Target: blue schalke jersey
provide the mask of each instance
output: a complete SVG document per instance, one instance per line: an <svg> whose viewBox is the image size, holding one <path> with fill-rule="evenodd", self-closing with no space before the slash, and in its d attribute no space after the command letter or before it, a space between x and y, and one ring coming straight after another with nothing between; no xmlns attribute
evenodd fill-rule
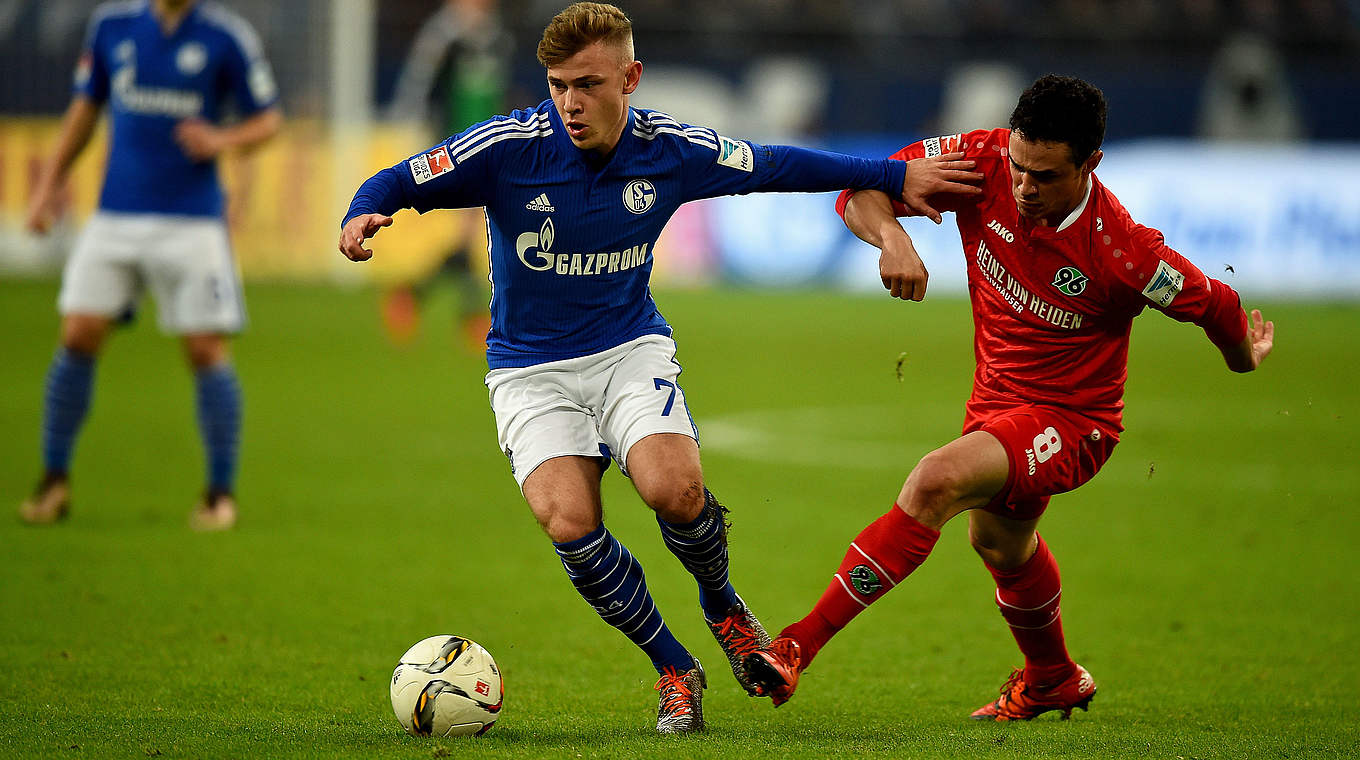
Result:
<svg viewBox="0 0 1360 760"><path fill-rule="evenodd" d="M865 159L787 146L765 146L721 136L711 129L682 124L662 113L632 107L618 145L607 158L573 145L551 101L487 121L372 177L359 189L345 219L364 213L394 214L400 208L431 209L486 206L492 291L487 357L490 368L521 367L593 354L646 334L671 334L648 289L655 246L664 226L682 203L702 198L759 191L826 191L850 187L880 189L898 198L906 172L905 162Z"/></svg>
<svg viewBox="0 0 1360 760"><path fill-rule="evenodd" d="M243 119L276 103L277 87L255 31L238 15L213 2L196 2L173 32L166 34L147 0L129 0L101 4L92 16L75 78L75 92L109 108L111 134L107 167L99 205L105 211L201 216L220 216L224 201L214 161L197 162L188 157L176 142L172 131L180 121L197 118L216 123L229 100Z"/></svg>

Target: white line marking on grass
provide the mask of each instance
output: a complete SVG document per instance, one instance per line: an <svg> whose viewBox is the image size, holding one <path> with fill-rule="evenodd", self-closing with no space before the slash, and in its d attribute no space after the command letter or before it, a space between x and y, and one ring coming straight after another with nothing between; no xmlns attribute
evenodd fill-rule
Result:
<svg viewBox="0 0 1360 760"><path fill-rule="evenodd" d="M834 469L885 470L906 474L925 453L946 441L928 442L896 427L905 412L896 406L876 405L849 405L755 410L697 420L703 450L744 459L768 463Z"/></svg>

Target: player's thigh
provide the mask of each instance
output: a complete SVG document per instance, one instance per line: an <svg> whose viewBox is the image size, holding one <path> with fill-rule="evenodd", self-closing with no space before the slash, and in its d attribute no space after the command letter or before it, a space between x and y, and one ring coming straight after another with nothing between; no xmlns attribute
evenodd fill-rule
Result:
<svg viewBox="0 0 1360 760"><path fill-rule="evenodd" d="M1003 444L1009 463L1009 474L1004 487L985 508L1006 517L1022 520L1036 518L1045 510L1050 496L1073 490L1093 478L1110 455L1117 441L1114 435L1093 424L1091 420L1068 410L1038 405L1024 405L990 417L978 427L994 436Z"/></svg>
<svg viewBox="0 0 1360 760"><path fill-rule="evenodd" d="M687 437L697 442L698 437L679 378L682 369L675 359L675 341L663 336L645 336L620 347L621 354L606 378L600 411L600 433L627 475L631 464L631 451L636 444L649 436L668 433Z"/></svg>
<svg viewBox="0 0 1360 760"><path fill-rule="evenodd" d="M522 492L537 522L553 541L559 543L575 540L593 531L602 522L602 509L600 492L600 479L604 466L598 457L558 456L544 461L535 468L523 482Z"/></svg>
<svg viewBox="0 0 1360 760"><path fill-rule="evenodd" d="M135 306L142 288L138 258L144 240L134 217L96 213L88 222L64 266L61 287L58 298L58 309L63 316L80 315L113 319L127 312Z"/></svg>
<svg viewBox="0 0 1360 760"><path fill-rule="evenodd" d="M584 404L577 391L577 373L546 365L536 367L495 369L487 374L486 381L497 428L498 444L510 462L511 470L522 490L528 477L543 463L556 457L577 456L608 463L608 450L597 431L595 413Z"/></svg>
<svg viewBox="0 0 1360 760"><path fill-rule="evenodd" d="M159 324L164 331L174 334L234 334L244 327L246 317L240 276L230 246L225 224L217 219L167 220L156 235L154 248L149 252L145 266L148 283L156 299Z"/></svg>

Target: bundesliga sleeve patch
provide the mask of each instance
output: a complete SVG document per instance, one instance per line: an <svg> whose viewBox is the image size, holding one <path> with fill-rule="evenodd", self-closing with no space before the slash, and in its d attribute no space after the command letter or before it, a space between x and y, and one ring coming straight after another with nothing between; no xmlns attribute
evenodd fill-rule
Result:
<svg viewBox="0 0 1360 760"><path fill-rule="evenodd" d="M446 146L441 146L434 150L413 158L408 162L415 182L419 184L429 181L442 174L453 170L453 165Z"/></svg>
<svg viewBox="0 0 1360 760"><path fill-rule="evenodd" d="M923 141L924 153L925 157L932 157L941 155L948 152L953 152L963 149L960 145L961 134L950 135L930 138Z"/></svg>
<svg viewBox="0 0 1360 760"><path fill-rule="evenodd" d="M1153 304L1163 308L1169 306L1183 287L1185 276L1165 261L1160 261L1158 268L1149 282L1142 292Z"/></svg>
<svg viewBox="0 0 1360 760"><path fill-rule="evenodd" d="M754 165L754 159L753 152L749 144L720 136L717 164L749 173L753 171Z"/></svg>

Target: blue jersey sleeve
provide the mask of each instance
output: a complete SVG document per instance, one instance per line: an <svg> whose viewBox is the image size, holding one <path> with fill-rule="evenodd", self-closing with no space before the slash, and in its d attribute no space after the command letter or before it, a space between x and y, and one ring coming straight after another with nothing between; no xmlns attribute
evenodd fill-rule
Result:
<svg viewBox="0 0 1360 760"><path fill-rule="evenodd" d="M73 86L74 94L85 96L97 103L105 103L109 94L109 71L100 46L101 38L100 32L102 28L101 17L92 18L87 29L83 47L74 76Z"/></svg>
<svg viewBox="0 0 1360 760"><path fill-rule="evenodd" d="M230 94L242 116L249 116L273 105L278 102L278 90L271 67L264 55L259 37L251 27L242 23L232 28L227 47L222 74L224 90Z"/></svg>
<svg viewBox="0 0 1360 760"><path fill-rule="evenodd" d="M706 142L692 139L685 144L686 155L685 168L687 196L691 199L755 192L815 192L838 191L848 188L881 190L893 197L900 197L907 166L903 161L866 159L842 154L783 145L767 146L752 142L727 138L705 129L715 147L709 147Z"/></svg>
<svg viewBox="0 0 1360 760"><path fill-rule="evenodd" d="M500 144L519 132L515 126L521 122L503 117L498 117L478 125L373 176L361 186L345 216L345 221L365 212L390 215L403 208L412 208L422 213L435 209L463 208L488 205L502 151L510 149Z"/></svg>

